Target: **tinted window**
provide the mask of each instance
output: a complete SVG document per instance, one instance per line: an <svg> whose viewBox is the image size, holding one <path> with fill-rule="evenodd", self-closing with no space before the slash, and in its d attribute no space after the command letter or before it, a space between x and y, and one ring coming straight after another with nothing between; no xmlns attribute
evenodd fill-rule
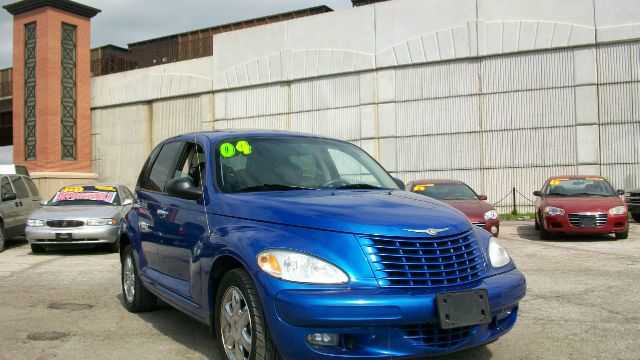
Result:
<svg viewBox="0 0 640 360"><path fill-rule="evenodd" d="M334 189L397 189L397 184L369 155L359 148L351 144L335 140L301 137L250 137L225 140L216 146L216 172L218 187L225 192L265 191L282 190L299 190L329 188Z"/></svg>
<svg viewBox="0 0 640 360"><path fill-rule="evenodd" d="M21 177L16 176L10 178L13 184L17 194L18 199L28 198L31 196L30 195L27 189L27 187L24 181Z"/></svg>
<svg viewBox="0 0 640 360"><path fill-rule="evenodd" d="M424 184L420 184L415 186L412 191L438 200L478 200L478 198L474 191L465 184L441 184L428 183Z"/></svg>
<svg viewBox="0 0 640 360"><path fill-rule="evenodd" d="M547 196L606 196L618 196L609 183L602 178L586 178L582 179L551 179L545 192Z"/></svg>
<svg viewBox="0 0 640 360"><path fill-rule="evenodd" d="M0 196L2 196L7 193L12 193L14 192L10 182L9 183L9 179L6 177L2 177L0 181L0 189L1 191Z"/></svg>
<svg viewBox="0 0 640 360"><path fill-rule="evenodd" d="M204 182L205 170L205 158L203 149L201 145L193 143L187 143L185 152L178 164L171 179L186 177L191 178L195 186L201 188Z"/></svg>
<svg viewBox="0 0 640 360"><path fill-rule="evenodd" d="M34 182L29 178L23 178L27 185L30 191L32 196L40 196L39 193L39 192Z"/></svg>
<svg viewBox="0 0 640 360"><path fill-rule="evenodd" d="M173 143L165 144L160 151L150 171L148 179L141 184L141 187L148 190L160 192L164 191L166 183L169 179L170 175L173 175L173 170L174 170L178 159L181 154L181 151L183 144L182 142L175 142Z"/></svg>
<svg viewBox="0 0 640 360"><path fill-rule="evenodd" d="M65 187L59 190L48 203L47 206L69 206L102 205L107 205L118 206L121 204L119 196L116 188L112 186L86 185L82 185L80 186L75 186Z"/></svg>
<svg viewBox="0 0 640 360"><path fill-rule="evenodd" d="M126 187L122 186L121 189L126 199L127 198L133 198L133 195L130 190Z"/></svg>

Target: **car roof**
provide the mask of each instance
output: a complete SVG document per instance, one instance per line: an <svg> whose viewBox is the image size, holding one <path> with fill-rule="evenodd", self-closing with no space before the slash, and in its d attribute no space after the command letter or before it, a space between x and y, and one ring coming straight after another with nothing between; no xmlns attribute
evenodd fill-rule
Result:
<svg viewBox="0 0 640 360"><path fill-rule="evenodd" d="M61 188L70 187L74 187L79 186L77 187L86 186L96 186L115 187L120 187L123 185L111 183L76 183L74 184L66 185L61 187Z"/></svg>
<svg viewBox="0 0 640 360"><path fill-rule="evenodd" d="M317 138L341 141L339 140L324 136L315 134L280 130L250 129L224 129L222 130L217 130L201 132L195 132L178 135L167 139L168 140L192 140L194 136L198 135L207 137L210 141L214 142L221 139L232 137L244 136L259 137L272 137L277 136L298 137Z"/></svg>

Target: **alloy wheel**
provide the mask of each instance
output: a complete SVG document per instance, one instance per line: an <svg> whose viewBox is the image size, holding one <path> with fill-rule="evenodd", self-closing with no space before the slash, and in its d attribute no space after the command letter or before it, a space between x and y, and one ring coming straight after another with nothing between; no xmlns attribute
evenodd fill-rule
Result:
<svg viewBox="0 0 640 360"><path fill-rule="evenodd" d="M227 357L231 360L247 360L251 357L252 343L252 330L251 317L246 299L237 287L231 286L225 292L220 307L220 320L222 341Z"/></svg>
<svg viewBox="0 0 640 360"><path fill-rule="evenodd" d="M135 296L135 281L136 283L134 265L132 257L127 253L124 263L123 268L123 286L126 298L129 303L133 303Z"/></svg>

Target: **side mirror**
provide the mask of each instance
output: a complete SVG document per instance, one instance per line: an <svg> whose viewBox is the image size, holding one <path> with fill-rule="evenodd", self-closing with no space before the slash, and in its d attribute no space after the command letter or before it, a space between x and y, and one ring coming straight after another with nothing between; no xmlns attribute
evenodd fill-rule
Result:
<svg viewBox="0 0 640 360"><path fill-rule="evenodd" d="M122 203L122 206L128 206L133 204L133 200L130 198L125 199Z"/></svg>
<svg viewBox="0 0 640 360"><path fill-rule="evenodd" d="M533 195L538 197L542 197L542 195L541 191L535 191L534 190Z"/></svg>
<svg viewBox="0 0 640 360"><path fill-rule="evenodd" d="M2 197L2 202L16 200L17 198L17 194L12 192L6 192Z"/></svg>
<svg viewBox="0 0 640 360"><path fill-rule="evenodd" d="M618 189L616 192L618 195L623 196L625 194L625 190L622 189Z"/></svg>
<svg viewBox="0 0 640 360"><path fill-rule="evenodd" d="M479 196L479 200L486 201L488 199L486 195L479 195L478 198Z"/></svg>
<svg viewBox="0 0 640 360"><path fill-rule="evenodd" d="M404 183L401 179L393 177L393 179L398 186L399 186L401 190L405 190L406 188Z"/></svg>
<svg viewBox="0 0 640 360"><path fill-rule="evenodd" d="M48 205L49 201L47 200L42 200L38 203L42 206L44 206Z"/></svg>
<svg viewBox="0 0 640 360"><path fill-rule="evenodd" d="M172 180L168 182L166 186L166 190L169 195L184 199L191 200L195 200L202 199L203 195L203 191L195 187L191 178L185 177L181 177Z"/></svg>

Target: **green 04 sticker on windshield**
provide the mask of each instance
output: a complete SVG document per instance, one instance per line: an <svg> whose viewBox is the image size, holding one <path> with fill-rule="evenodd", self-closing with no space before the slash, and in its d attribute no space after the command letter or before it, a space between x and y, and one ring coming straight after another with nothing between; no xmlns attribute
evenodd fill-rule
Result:
<svg viewBox="0 0 640 360"><path fill-rule="evenodd" d="M248 141L244 140L240 140L234 144L229 142L226 142L220 145L220 151L221 155L225 158L231 158L237 154L241 154L248 155L252 153L252 148Z"/></svg>

